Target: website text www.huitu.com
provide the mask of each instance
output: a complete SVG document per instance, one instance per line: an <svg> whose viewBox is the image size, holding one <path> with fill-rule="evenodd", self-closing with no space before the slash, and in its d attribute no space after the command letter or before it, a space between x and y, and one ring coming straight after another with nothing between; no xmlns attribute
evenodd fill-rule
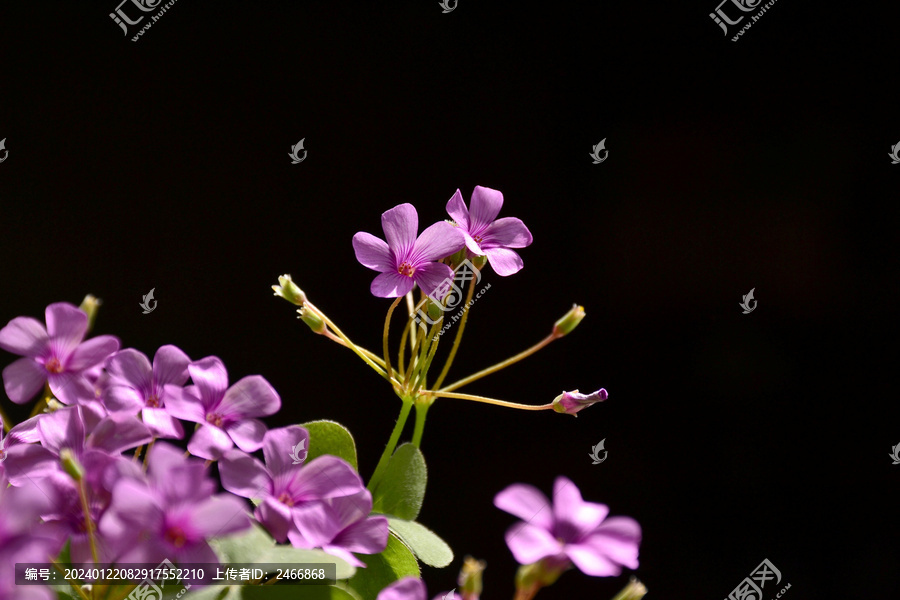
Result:
<svg viewBox="0 0 900 600"><path fill-rule="evenodd" d="M452 315L448 318L450 319L432 339L432 341L437 341L439 337L443 335L443 333L451 328L453 324L457 322L470 307L492 286L489 282L484 288L475 294L474 298L468 302L458 311L456 315Z"/></svg>
<svg viewBox="0 0 900 600"><path fill-rule="evenodd" d="M138 31L136 35L131 38L133 42L137 42L140 37L162 17L165 13L177 0L170 0L169 2L162 6L159 12L155 15L151 16L149 21Z"/></svg>
<svg viewBox="0 0 900 600"><path fill-rule="evenodd" d="M739 37L741 36L761 18L763 15L777 0L770 0L769 2L762 6L757 14L750 16L751 20L746 23L731 40L734 42L738 41Z"/></svg>

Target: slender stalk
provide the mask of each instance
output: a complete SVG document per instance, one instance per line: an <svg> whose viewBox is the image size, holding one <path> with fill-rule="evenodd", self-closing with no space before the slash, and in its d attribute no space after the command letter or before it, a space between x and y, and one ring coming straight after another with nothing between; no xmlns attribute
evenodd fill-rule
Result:
<svg viewBox="0 0 900 600"><path fill-rule="evenodd" d="M424 339L419 344L418 354L411 378L414 389L418 384L420 386L419 379L424 372L425 362L432 344L432 340L435 329L435 325L432 325L431 333L428 333Z"/></svg>
<svg viewBox="0 0 900 600"><path fill-rule="evenodd" d="M404 389L408 389L409 382L413 373L413 369L418 365L417 360L418 356L413 349L410 355L410 359L406 371L403 384ZM426 331L422 328L417 338L417 345L421 344Z"/></svg>
<svg viewBox="0 0 900 600"><path fill-rule="evenodd" d="M429 333L429 343L428 352L421 369L419 375L416 379L412 391L413 398L415 397L420 389L426 387L427 374L430 368L439 344L439 338L435 339L440 324L443 319L439 319L432 327Z"/></svg>
<svg viewBox="0 0 900 600"><path fill-rule="evenodd" d="M409 318L403 331L401 337L400 345L398 353L398 362L399 378L405 378L405 360L404 362L407 337L407 332L409 332L409 336L413 341L413 345L415 340L415 333L411 328L413 322L413 318Z"/></svg>
<svg viewBox="0 0 900 600"><path fill-rule="evenodd" d="M66 579L66 581L79 595L84 600L91 600L82 589L80 585L71 580ZM57 571L65 578L65 571L63 567L54 559L50 557L50 562Z"/></svg>
<svg viewBox="0 0 900 600"><path fill-rule="evenodd" d="M408 327L413 321L416 310L414 303L413 295L412 290L405 295L409 315L408 320ZM415 344L415 336L414 332L410 331L409 336L411 346ZM405 340L406 333L404 330L404 342Z"/></svg>
<svg viewBox="0 0 900 600"><path fill-rule="evenodd" d="M436 398L442 397L468 400L512 408L535 411L553 409L553 404L549 403L544 405L529 405L509 402L486 397L467 394L439 391L428 392L429 396Z"/></svg>
<svg viewBox="0 0 900 600"><path fill-rule="evenodd" d="M393 373L390 361L389 346L389 333L391 317L396 307L401 300L401 297L397 297L388 309L384 324L383 337L383 352L385 368L389 379L393 380Z"/></svg>
<svg viewBox="0 0 900 600"><path fill-rule="evenodd" d="M454 360L461 341L463 332L466 326L469 310L465 309L459 327L457 330L453 345L443 368L438 378L435 383L435 388L439 388L445 379ZM475 286L474 281L469 283L466 301L464 306L468 306L472 299Z"/></svg>
<svg viewBox="0 0 900 600"><path fill-rule="evenodd" d="M78 480L78 491L82 509L84 514L85 520L93 562L99 565L99 558L96 541L94 524L90 514L90 511L84 479Z"/></svg>
<svg viewBox="0 0 900 600"><path fill-rule="evenodd" d="M383 368L384 367L384 363L383 359L374 353L361 346L357 346L358 349ZM326 329L323 335L329 339L345 347L349 348L344 340L343 340L328 329Z"/></svg>
<svg viewBox="0 0 900 600"><path fill-rule="evenodd" d="M407 397L402 398L403 404L402 409L385 449L367 486L367 488L370 492L374 491L383 476L390 458L392 456L413 404L412 398Z"/></svg>
<svg viewBox="0 0 900 600"><path fill-rule="evenodd" d="M532 600L537 594L541 587L540 583L536 582L527 588L517 589L513 600Z"/></svg>
<svg viewBox="0 0 900 600"><path fill-rule="evenodd" d="M556 339L563 336L552 333L530 348L512 357L476 373L438 390L444 392L455 390L476 380L503 369L527 357L541 349Z"/></svg>
<svg viewBox="0 0 900 600"><path fill-rule="evenodd" d="M416 419L412 443L416 448L420 448L427 412L430 406L430 402L416 402L415 406L416 412Z"/></svg>
<svg viewBox="0 0 900 600"><path fill-rule="evenodd" d="M140 459L141 452L143 451L144 446L142 445L137 447L134 454L133 459L133 463L137 463Z"/></svg>

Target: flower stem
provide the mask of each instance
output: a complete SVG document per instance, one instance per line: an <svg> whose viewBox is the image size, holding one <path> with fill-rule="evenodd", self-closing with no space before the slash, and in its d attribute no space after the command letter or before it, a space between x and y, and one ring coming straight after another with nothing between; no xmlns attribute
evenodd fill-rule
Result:
<svg viewBox="0 0 900 600"><path fill-rule="evenodd" d="M534 582L530 587L517 589L514 596L514 600L532 600L537 594L541 587L540 582Z"/></svg>
<svg viewBox="0 0 900 600"><path fill-rule="evenodd" d="M527 357L541 349L556 339L563 336L552 333L530 348L512 357L440 389L437 391L444 392L455 390L476 380L503 369Z"/></svg>
<svg viewBox="0 0 900 600"><path fill-rule="evenodd" d="M2 421L3 425L4 432L8 432L12 428L11 422L9 418L0 405L0 421Z"/></svg>
<svg viewBox="0 0 900 600"><path fill-rule="evenodd" d="M376 363L383 368L384 367L384 363L383 359L365 348L357 345L357 348ZM345 341L328 329L326 329L323 335L329 339L345 347L349 348Z"/></svg>
<svg viewBox="0 0 900 600"><path fill-rule="evenodd" d="M393 373L390 361L389 346L389 333L391 317L396 307L401 300L401 297L397 297L388 309L384 324L383 337L383 352L385 368L389 379L393 379Z"/></svg>
<svg viewBox="0 0 900 600"><path fill-rule="evenodd" d="M386 447L366 488L371 492L374 491L383 476L389 461L396 447L398 441L406 422L410 411L413 405L412 398L405 396L401 398L403 405L399 416Z"/></svg>
<svg viewBox="0 0 900 600"><path fill-rule="evenodd" d="M78 486L78 491L82 509L84 514L86 527L89 539L89 543L92 557L94 563L99 565L99 558L96 541L96 534L91 516L90 511L85 484L85 480L83 478L77 482Z"/></svg>
<svg viewBox="0 0 900 600"><path fill-rule="evenodd" d="M455 337L453 345L443 368L435 384L434 388L439 388L448 374L450 367L454 360L461 341L462 335L466 325L469 312L467 308L463 313L461 321ZM474 281L470 281L466 299L464 306L468 306L472 299L474 291L475 285Z"/></svg>
<svg viewBox="0 0 900 600"><path fill-rule="evenodd" d="M415 353L415 351L411 351L410 357L403 383L404 389L408 389L409 382L413 373L413 369L418 365L417 359L418 357ZM416 345L419 345L423 343L422 341L426 332L423 328L417 337L418 341Z"/></svg>
<svg viewBox="0 0 900 600"><path fill-rule="evenodd" d="M441 397L468 400L512 408L535 411L540 410L552 410L554 404L550 403L543 405L528 405L504 401L486 397L473 395L440 391L432 391L427 393L430 397L439 398Z"/></svg>
<svg viewBox="0 0 900 600"><path fill-rule="evenodd" d="M431 404L430 402L416 402L415 406L416 412L416 419L412 443L416 448L420 448L427 412Z"/></svg>
<svg viewBox="0 0 900 600"><path fill-rule="evenodd" d="M407 328L410 329L409 337L411 346L415 344L415 334L410 327L413 321L416 310L414 303L412 290L405 295L409 317L408 315L408 323ZM406 331L404 329L404 340L405 342Z"/></svg>

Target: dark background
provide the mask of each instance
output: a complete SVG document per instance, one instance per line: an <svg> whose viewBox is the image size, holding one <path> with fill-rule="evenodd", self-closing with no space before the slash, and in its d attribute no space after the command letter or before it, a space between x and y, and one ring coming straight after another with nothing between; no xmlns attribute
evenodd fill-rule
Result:
<svg viewBox="0 0 900 600"><path fill-rule="evenodd" d="M717 1L674 3L489 4L464 1L445 15L437 2L360 4L341 2L178 2L135 44L111 21L112 2L5 2L0 9L0 132L10 156L0 167L0 323L23 314L41 318L45 305L95 294L104 302L94 334L110 333L151 356L161 344L174 343L196 359L215 354L225 361L232 381L259 372L276 387L284 403L272 426L325 418L341 421L355 433L363 476L369 478L400 408L385 383L348 351L310 332L268 287L287 272L352 338L377 352L387 301L368 294L373 273L356 263L350 241L360 229L381 236L379 214L404 201L417 206L421 228L446 216L443 205L458 187L467 201L475 184L500 189L506 199L501 215L521 217L535 236L520 273L504 279L485 269L492 289L477 302L452 375L464 376L540 340L574 301L585 306L587 317L575 332L530 359L461 391L539 405L565 390L607 388L611 398L574 418L442 399L431 409L423 443L431 478L420 520L448 540L458 558L446 570L424 569L430 595L452 588L465 553L487 560L484 598L510 598L515 564L502 536L515 519L492 506L493 495L513 482L527 482L550 494L553 478L564 473L591 499L638 520L644 528L638 575L654 598L723 598L766 557L781 570L790 598L896 598L900 592L897 499L899 470L887 456L900 439L895 383L897 176L887 154L899 138L895 45L889 14L849 3L832 7L780 0L735 44L708 18ZM539 598L612 598L628 578L591 578L573 570ZM605 437L608 460L592 466L589 448ZM759 308L745 316L737 304L753 287ZM159 307L145 316L137 304L152 287ZM286 154L303 137L307 159L294 166ZM604 137L609 158L595 166L588 153Z"/></svg>

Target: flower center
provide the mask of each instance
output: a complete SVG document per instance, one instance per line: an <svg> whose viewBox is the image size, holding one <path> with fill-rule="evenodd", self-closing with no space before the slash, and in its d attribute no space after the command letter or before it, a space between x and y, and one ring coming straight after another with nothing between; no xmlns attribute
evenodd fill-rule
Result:
<svg viewBox="0 0 900 600"><path fill-rule="evenodd" d="M155 394L151 394L147 399L146 404L147 406L156 408L160 406L160 402L158 396Z"/></svg>
<svg viewBox="0 0 900 600"><path fill-rule="evenodd" d="M282 492L278 498L278 502L279 501L287 506L292 507L294 506L294 502L291 496L286 492Z"/></svg>
<svg viewBox="0 0 900 600"><path fill-rule="evenodd" d="M407 262L404 262L399 265L398 269L398 273L406 276L411 278L415 272L415 268Z"/></svg>
<svg viewBox="0 0 900 600"><path fill-rule="evenodd" d="M164 537L166 541L173 545L176 548L180 548L184 546L187 540L187 538L183 530L180 527L174 526L167 530Z"/></svg>
<svg viewBox="0 0 900 600"><path fill-rule="evenodd" d="M483 237L479 235L475 235L477 236L473 236L473 238L476 243L480 245L482 243L483 239Z"/></svg>
<svg viewBox="0 0 900 600"><path fill-rule="evenodd" d="M48 372L56 374L63 372L63 367L60 361L55 357L53 357L44 364L45 368Z"/></svg>
<svg viewBox="0 0 900 600"><path fill-rule="evenodd" d="M222 415L215 413L208 413L206 416L206 421L218 427L222 427L223 419Z"/></svg>

